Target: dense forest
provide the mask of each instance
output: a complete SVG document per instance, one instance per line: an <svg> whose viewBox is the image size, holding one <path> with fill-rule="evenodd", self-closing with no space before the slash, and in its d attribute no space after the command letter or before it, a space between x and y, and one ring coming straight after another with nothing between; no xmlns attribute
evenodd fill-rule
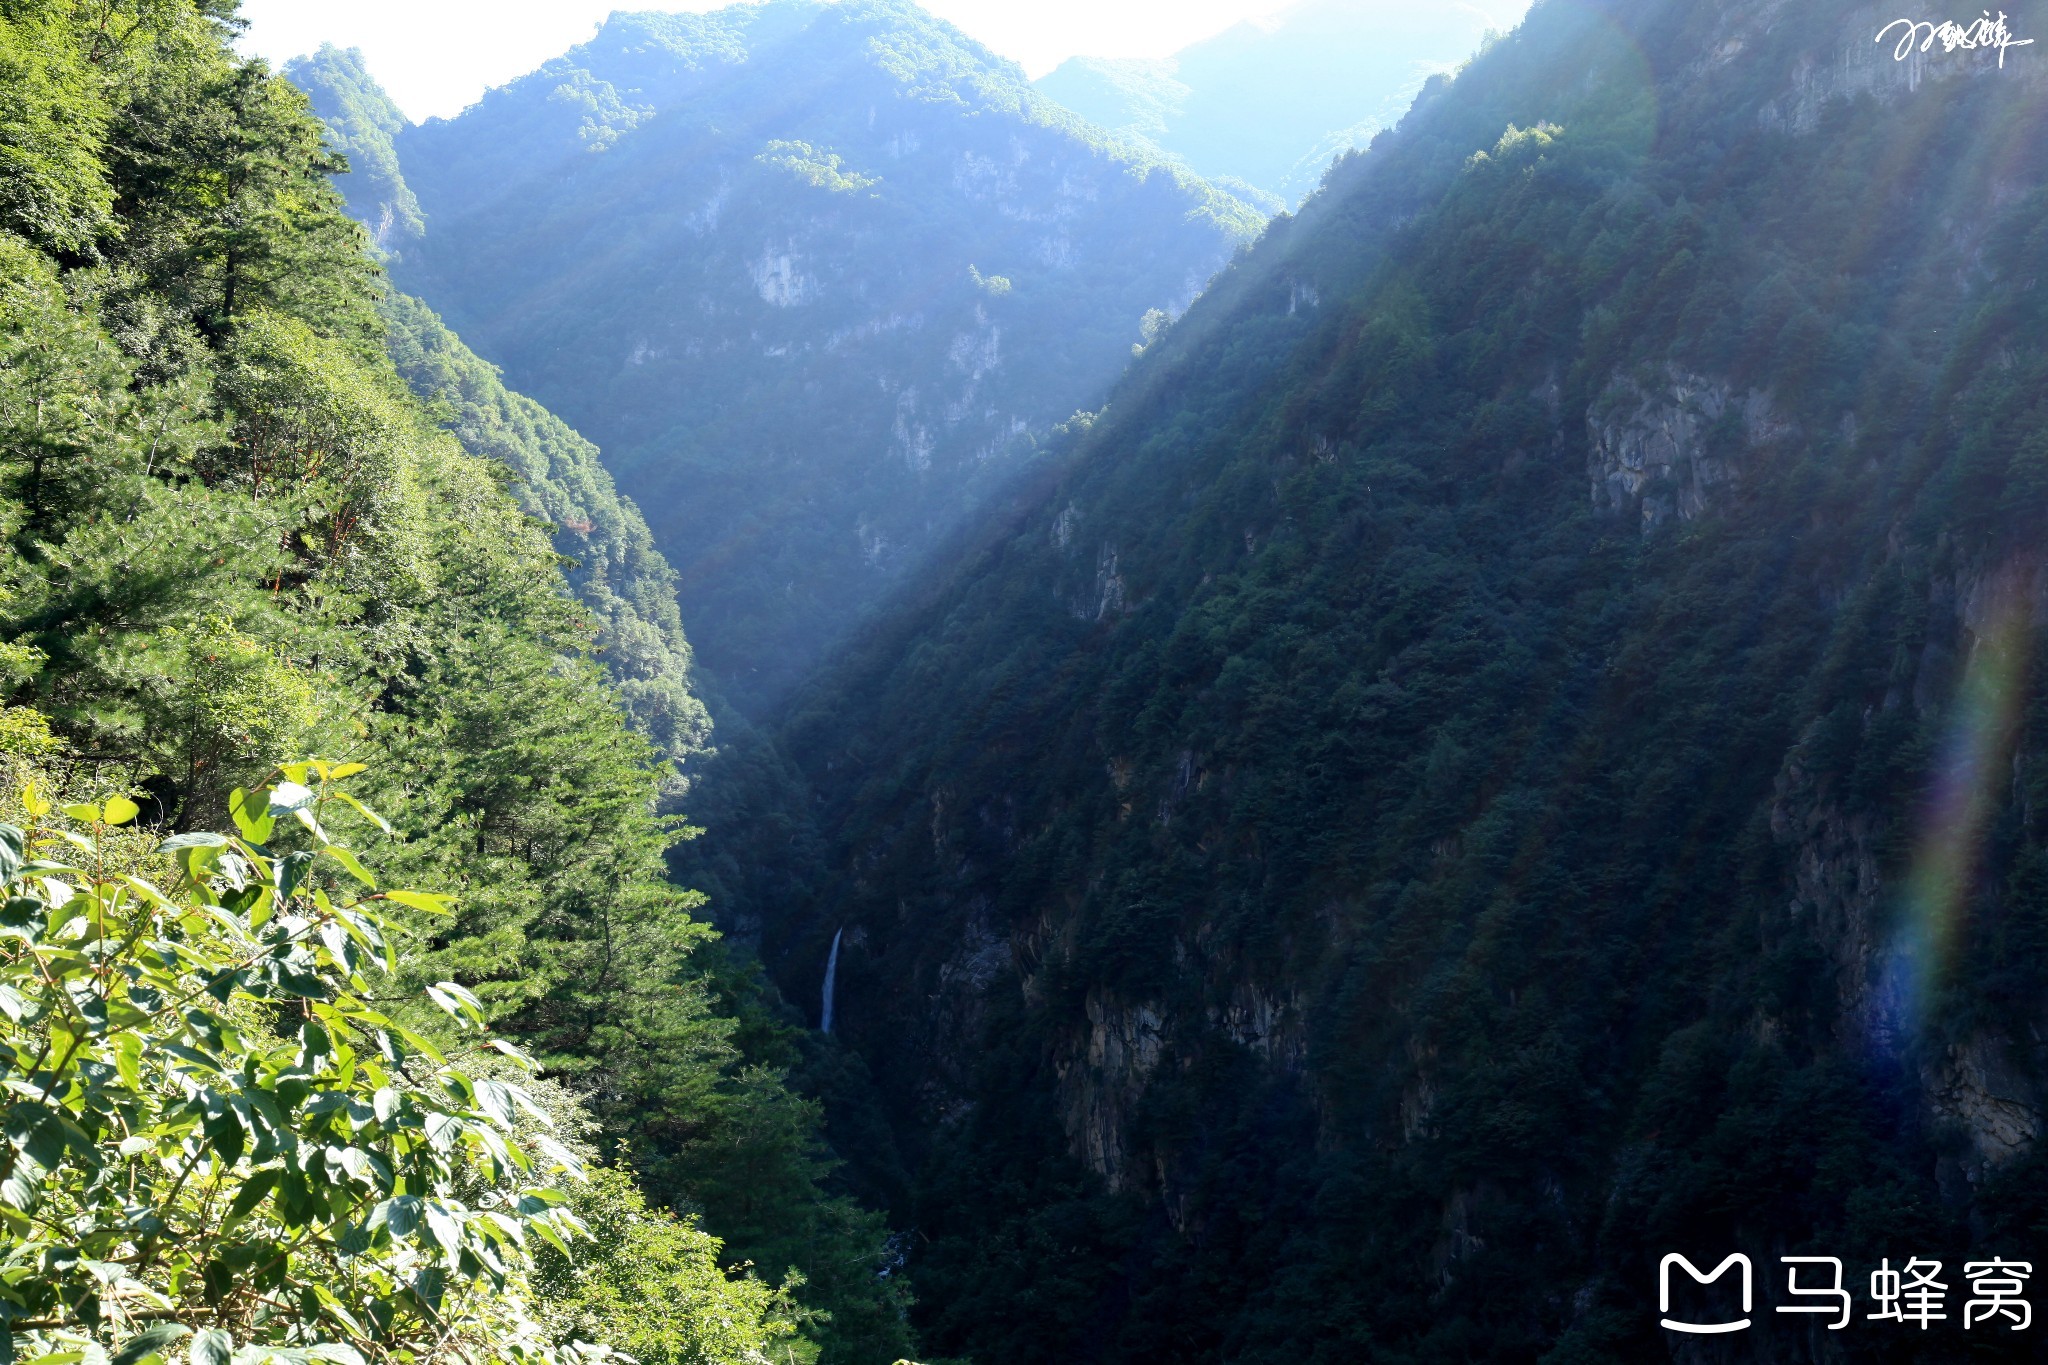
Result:
<svg viewBox="0 0 2048 1365"><path fill-rule="evenodd" d="M600 1365L1229 1363L1829 1365L2034 1359L2033 1332L1964 1316L1967 1263L2040 1261L2048 1220L2048 274L2048 49L1872 42L1891 16L1842 0L1541 0L1269 222L1218 174L1295 176L1388 118L1326 63L1370 51L1387 99L1414 59L1373 5L1320 0L1152 65L1084 61L1048 83L1113 131L1053 104L1013 66L904 0L759 0L699 15L632 15L451 120L409 125L356 53L329 47L274 72L238 51L237 0L0 0L0 1328L0 1358L44 1365ZM1666 1329L1658 1266L1754 1262L1753 1325L1699 1338ZM1916 1257L1945 1266L1946 1317L1884 1320L1865 1287ZM1799 1316L1781 1257L1840 1258L1852 1321Z"/></svg>
<svg viewBox="0 0 2048 1365"><path fill-rule="evenodd" d="M587 42L449 119L407 127L351 54L330 49L291 67L357 169L342 180L353 208L392 256L391 271L509 377L598 443L676 570L682 610L707 671L730 703L759 711L803 673L1063 420L1092 405L1165 316L1184 307L1264 217L1145 148L1116 140L1035 94L1020 70L913 5L893 0L769 0L696 14L616 14Z"/></svg>
<svg viewBox="0 0 2048 1365"><path fill-rule="evenodd" d="M833 1191L817 1106L791 1087L809 1046L746 960L728 953L665 871L667 850L694 832L666 811L708 741L666 563L581 436L504 385L421 304L393 292L328 177L345 169L300 91L233 51L234 5L213 0L10 0L0 7L0 679L0 875L0 1061L9 1145L0 1155L0 1347L23 1360L217 1360L564 1359L611 1347L645 1362L891 1359L908 1345L881 1220Z"/></svg>
<svg viewBox="0 0 2048 1365"><path fill-rule="evenodd" d="M1863 1360L2034 1358L2024 1336L1962 1327L1964 1261L2040 1258L2045 1016L2043 517L2048 83L2032 48L1911 52L1871 42L1886 16L1844 5L1546 2L1332 175L1150 346L1106 404L783 714L777 734L808 787L814 890L763 910L765 954L794 999L814 999L833 957L837 1033L870 1061L894 1122L872 1165L898 1182L926 1348L983 1362ZM1658 1327L1657 1262L1673 1251L1707 1267L1740 1250L1756 1262L1757 1324L1720 1342L1687 1343ZM1926 1331L1866 1320L1870 1272L1916 1256L1947 1266L1949 1320ZM1789 1254L1842 1257L1858 1320L1840 1333L1777 1314Z"/></svg>

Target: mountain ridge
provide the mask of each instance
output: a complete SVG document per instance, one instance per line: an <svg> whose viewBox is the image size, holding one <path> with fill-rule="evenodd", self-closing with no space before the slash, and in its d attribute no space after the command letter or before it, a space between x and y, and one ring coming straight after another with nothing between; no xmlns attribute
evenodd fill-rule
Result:
<svg viewBox="0 0 2048 1365"><path fill-rule="evenodd" d="M404 175L431 227L391 268L513 381L596 439L676 568L698 656L742 705L778 693L1065 417L1091 403L1143 339L1146 314L1178 311L1261 221L1256 213L1150 152L1109 138L1031 91L1017 70L911 5L885 0L833 6L777 0L698 15L614 16L591 43L488 95L461 118L406 128L396 141Z"/></svg>
<svg viewBox="0 0 2048 1365"><path fill-rule="evenodd" d="M1432 11L1376 0L1304 0L1260 22L1241 21L1162 60L1073 57L1033 83L1036 89L1105 127L1122 132L1220 182L1271 198L1274 209L1292 205L1314 191L1335 155L1366 145L1378 130L1394 125L1430 74L1449 71L1468 58L1491 28L1486 16L1467 4Z"/></svg>

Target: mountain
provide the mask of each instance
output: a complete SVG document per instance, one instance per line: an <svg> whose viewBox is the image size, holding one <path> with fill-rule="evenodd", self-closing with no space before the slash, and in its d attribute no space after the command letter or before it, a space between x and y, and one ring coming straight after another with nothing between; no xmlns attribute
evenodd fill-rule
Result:
<svg viewBox="0 0 2048 1365"><path fill-rule="evenodd" d="M1965 1262L2034 1259L2048 1211L2041 1128L2048 1095L2048 536L2048 47L1896 52L1886 13L1845 3L1546 0L1262 236L1139 360L1094 421L1074 429L776 721L819 847L807 890L760 909L764 952L790 998L814 1002L832 971L835 1038L872 1068L892 1120L878 1163L911 1173L901 1199L926 1349L991 1365L1048 1361L1929 1361L2031 1358L2023 1337L1962 1327ZM1754 1323L1697 1344L1659 1326L1658 1264L1672 1252L1708 1269L1741 1251L1756 1267ZM1944 1264L1949 1318L1925 1331L1869 1322L1871 1273L1914 1257ZM1841 1258L1858 1321L1840 1333L1788 1316L1786 1254Z"/></svg>
<svg viewBox="0 0 2048 1365"><path fill-rule="evenodd" d="M1034 83L1039 93L1103 127L1157 148L1210 179L1278 209L1314 190L1334 156L1369 143L1374 133L1397 122L1429 75L1452 70L1471 55L1489 27L1489 14L1473 4L1426 7L1383 0L1305 0L1262 22L1241 22L1162 61L1073 57Z"/></svg>
<svg viewBox="0 0 2048 1365"><path fill-rule="evenodd" d="M1159 320L1185 306L1261 222L1251 209L1146 151L1114 141L1033 93L1018 69L901 0L770 0L699 15L614 15L591 41L450 119L401 130L396 154L427 227L390 268L508 378L595 441L677 572L683 613L706 668L743 704L780 692L1059 423L1093 404ZM372 206L393 196L375 186L354 196Z"/></svg>
<svg viewBox="0 0 2048 1365"><path fill-rule="evenodd" d="M711 726L704 705L692 692L692 655L675 601L675 574L653 545L651 533L636 507L619 495L594 446L540 404L505 388L496 370L478 358L422 302L393 291L381 301L388 353L413 394L438 408L466 450L503 467L513 476L510 490L528 514L545 522L565 571L566 585L597 624L592 643L636 728L678 769L704 756Z"/></svg>
<svg viewBox="0 0 2048 1365"><path fill-rule="evenodd" d="M498 370L475 355L423 301L387 290L379 303L387 352L414 395L438 408L465 448L513 473L512 491L529 514L548 524L574 594L602 625L593 642L641 731L674 763L705 759L709 722L704 706L692 693L691 655L675 600L675 573L660 554L637 507L619 495L596 447L539 403L506 387ZM349 170L334 178L351 215L364 225L386 264L419 239L425 224L399 170L393 138L406 121L363 67L361 53L328 47L287 64L282 74L306 94L334 149L348 159Z"/></svg>
<svg viewBox="0 0 2048 1365"><path fill-rule="evenodd" d="M280 74L310 96L314 111L328 129L330 145L347 159L348 171L336 179L350 215L364 224L377 248L388 256L415 242L426 229L417 199L403 179L394 142L408 120L369 74L359 49L341 50L328 43L316 53L287 62Z"/></svg>

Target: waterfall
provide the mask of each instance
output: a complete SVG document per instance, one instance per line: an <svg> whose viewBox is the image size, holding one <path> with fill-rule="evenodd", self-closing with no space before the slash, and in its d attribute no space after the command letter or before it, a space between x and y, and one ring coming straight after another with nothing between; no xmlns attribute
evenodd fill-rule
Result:
<svg viewBox="0 0 2048 1365"><path fill-rule="evenodd" d="M823 982L821 1032L829 1034L832 1029L834 1014L836 968L843 926L835 934L829 952Z"/></svg>

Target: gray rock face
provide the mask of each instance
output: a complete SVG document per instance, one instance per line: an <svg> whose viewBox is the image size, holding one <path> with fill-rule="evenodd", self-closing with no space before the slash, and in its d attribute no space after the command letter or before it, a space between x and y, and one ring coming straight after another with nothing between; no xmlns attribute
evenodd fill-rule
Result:
<svg viewBox="0 0 2048 1365"><path fill-rule="evenodd" d="M1062 1117L1074 1152L1113 1189L1128 1189L1142 1172L1133 1172L1128 1136L1135 1107L1162 1056L1164 1023L1157 1007L1119 1002L1098 989L1090 992L1086 1002L1087 1031L1079 1055L1061 1060L1058 1069L1064 1103Z"/></svg>
<svg viewBox="0 0 2048 1365"><path fill-rule="evenodd" d="M1910 40L1899 19L1968 22L1976 19L1966 7L1952 16L1872 6L1855 12L1833 43L1811 47L1788 73L1783 93L1761 106L1758 119L1765 127L1803 133L1812 131L1829 102L1866 94L1887 102L1915 93L1926 82L1970 78L2033 82L2048 76L2048 66L2034 59L2040 48L2021 47L2004 52L1985 47L1951 49L1940 39L1929 42L1925 27ZM1730 17L1724 37L1707 60L1711 63L1740 60L1768 24L1798 21L1794 7L1779 5L1744 7ZM2036 39L2025 15L2009 21L2014 39Z"/></svg>
<svg viewBox="0 0 2048 1365"><path fill-rule="evenodd" d="M1591 444L1587 463L1594 505L1639 517L1645 532L1673 518L1692 520L1706 510L1719 491L1736 483L1748 454L1792 433L1792 426L1774 416L1770 396L1756 389L1738 398L1725 382L1668 366L1652 377L1615 376L1587 416Z"/></svg>
<svg viewBox="0 0 2048 1365"><path fill-rule="evenodd" d="M1945 1056L1925 1068L1922 1079L1932 1111L1959 1127L1968 1140L1972 1157L1964 1172L1972 1181L2028 1151L2040 1134L2043 1113L2033 1089L2011 1065L2004 1042L1990 1036L1980 1036L1949 1046Z"/></svg>

